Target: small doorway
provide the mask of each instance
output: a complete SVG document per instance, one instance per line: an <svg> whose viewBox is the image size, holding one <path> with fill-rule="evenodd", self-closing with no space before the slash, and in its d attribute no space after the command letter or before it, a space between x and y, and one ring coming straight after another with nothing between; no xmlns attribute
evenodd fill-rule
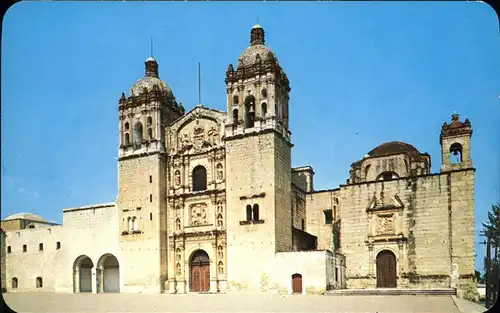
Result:
<svg viewBox="0 0 500 313"><path fill-rule="evenodd" d="M210 260L208 255L204 250L198 250L192 254L190 265L190 291L195 292L208 292L210 289Z"/></svg>
<svg viewBox="0 0 500 313"><path fill-rule="evenodd" d="M302 275L297 273L292 275L292 293L295 294L302 294Z"/></svg>
<svg viewBox="0 0 500 313"><path fill-rule="evenodd" d="M376 264L377 288L397 288L397 274L396 257L392 252L387 250L382 250L376 257Z"/></svg>

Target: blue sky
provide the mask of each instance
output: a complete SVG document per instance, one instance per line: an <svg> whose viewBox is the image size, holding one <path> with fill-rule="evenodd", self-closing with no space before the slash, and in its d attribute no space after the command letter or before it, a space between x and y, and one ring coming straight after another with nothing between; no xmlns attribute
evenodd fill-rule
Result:
<svg viewBox="0 0 500 313"><path fill-rule="evenodd" d="M197 65L202 64L202 101L204 105L225 111L225 72L229 63L236 64L239 54L249 45L249 30L256 20L266 29L267 44L274 50L291 83L290 118L293 143L293 166L310 165L315 169L315 189L334 188L345 182L351 164L381 142L397 140L413 144L422 152L431 153L433 173L439 171L441 161L439 139L441 125L455 111L470 119L474 130L472 141L472 158L476 169L476 233L492 204L500 200L500 143L499 128L500 46L496 13L487 4L469 2L283 3L229 3L21 2L10 8L3 20L1 74L2 154L1 217L26 210L61 223L63 208L114 201L117 193L118 100L122 92L128 93L135 81L144 75L144 60L150 55L150 36L154 37L154 56L159 62L160 77L168 83L177 98L188 110L197 104ZM476 267L482 269L483 246L477 245Z"/></svg>

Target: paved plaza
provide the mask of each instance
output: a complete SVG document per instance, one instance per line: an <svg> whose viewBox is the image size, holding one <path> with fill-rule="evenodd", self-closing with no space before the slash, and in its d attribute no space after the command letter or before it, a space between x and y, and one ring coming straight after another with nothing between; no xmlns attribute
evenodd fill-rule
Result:
<svg viewBox="0 0 500 313"><path fill-rule="evenodd" d="M136 295L126 294L65 294L43 293L7 293L2 295L7 303L15 312L139 312L217 312L221 313L238 312L354 312L403 313L407 312L418 313L428 312L445 313L476 313L485 312L479 306L460 299L455 300L450 296L348 296L314 295L283 296L277 295L235 294L178 295L156 294L140 294Z"/></svg>

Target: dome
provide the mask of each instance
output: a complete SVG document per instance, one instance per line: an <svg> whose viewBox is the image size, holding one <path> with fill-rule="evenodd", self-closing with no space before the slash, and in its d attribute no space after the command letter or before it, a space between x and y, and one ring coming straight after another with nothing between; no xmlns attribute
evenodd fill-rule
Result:
<svg viewBox="0 0 500 313"><path fill-rule="evenodd" d="M9 216L4 219L4 221L18 219L23 219L41 222L45 222L48 223L48 220L45 219L35 214L24 212L20 212L22 213L17 213Z"/></svg>
<svg viewBox="0 0 500 313"><path fill-rule="evenodd" d="M413 145L402 142L396 141L391 142L387 142L380 145L371 150L368 154L369 157L379 157L392 155L397 154L406 154L418 156L420 153Z"/></svg>
<svg viewBox="0 0 500 313"><path fill-rule="evenodd" d="M273 52L267 47L264 45L253 45L244 50L244 51L241 55L238 60L239 64L241 64L244 66L253 65L256 61L257 57L257 53L263 62L267 60L272 58L277 59Z"/></svg>
<svg viewBox="0 0 500 313"><path fill-rule="evenodd" d="M171 90L167 84L159 78L158 69L158 64L156 60L152 57L148 57L145 61L145 76L137 81L136 82L131 89L131 93L135 96L142 94L145 87L148 92L151 92L155 86L157 86L160 92L165 93L170 97L173 98L173 94Z"/></svg>
<svg viewBox="0 0 500 313"><path fill-rule="evenodd" d="M153 86L158 86L158 87L161 92L165 92L170 95L172 95L172 92L168 85L163 81L157 77L151 76L146 76L136 81L136 82L131 89L131 92L136 96L142 93L145 87L149 93L153 90Z"/></svg>
<svg viewBox="0 0 500 313"><path fill-rule="evenodd" d="M243 51L238 60L238 66L246 66L253 65L257 60L257 54L263 62L273 58L277 61L276 55L269 48L265 46L265 32L262 26L257 24L252 27L250 34L250 46Z"/></svg>

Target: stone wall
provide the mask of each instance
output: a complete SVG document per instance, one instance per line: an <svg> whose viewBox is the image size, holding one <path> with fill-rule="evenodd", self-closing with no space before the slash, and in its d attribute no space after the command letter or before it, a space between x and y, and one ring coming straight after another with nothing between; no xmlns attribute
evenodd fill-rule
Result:
<svg viewBox="0 0 500 313"><path fill-rule="evenodd" d="M388 250L395 254L397 265L398 287L420 288L431 287L449 287L454 266L461 275L472 275L474 271L474 242L473 169L469 171L428 175L387 181L380 181L341 186L341 220L342 252L346 257L348 286L352 288L371 288L376 286L376 259L379 251Z"/></svg>
<svg viewBox="0 0 500 313"><path fill-rule="evenodd" d="M332 190L318 191L307 194L306 198L307 212L307 231L312 234L318 237L318 249L323 250L333 250L332 224L327 224L325 218L325 211L331 210L333 219L332 222L336 220L339 204L340 189L334 189Z"/></svg>
<svg viewBox="0 0 500 313"><path fill-rule="evenodd" d="M164 290L167 273L166 255L167 253L166 240L160 237L166 236L166 224L163 220L166 209L166 188L159 188L165 186L166 160L162 155L155 154L148 156L135 157L119 160L119 166L117 209L118 207L120 229L118 233L120 247L123 252L124 264L122 270L124 279L123 292L144 292L158 293ZM136 219L136 231L132 232L128 229L128 218Z"/></svg>
<svg viewBox="0 0 500 313"><path fill-rule="evenodd" d="M275 144L275 133L269 133L256 136L250 136L226 141L226 159L227 247L227 274L229 290L260 290L260 276L267 271L267 266L274 257L277 236L275 232L276 218L275 210L277 198L277 188L275 184L276 175ZM246 206L258 204L260 209L260 222L246 223ZM290 226L290 215L284 222ZM287 200L290 201L290 193ZM288 183L289 188L292 183Z"/></svg>

